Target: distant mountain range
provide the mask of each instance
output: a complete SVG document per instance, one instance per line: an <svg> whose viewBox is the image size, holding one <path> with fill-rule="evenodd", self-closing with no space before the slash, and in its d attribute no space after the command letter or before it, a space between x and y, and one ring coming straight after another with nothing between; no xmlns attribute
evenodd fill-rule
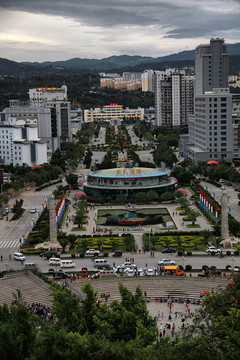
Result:
<svg viewBox="0 0 240 360"><path fill-rule="evenodd" d="M155 70L170 67L181 67L194 65L195 55L195 50L191 50L189 51L184 51L174 54L157 58L140 56L128 56L130 55L113 56L101 59L87 59L75 58L64 61L56 61L52 62L48 61L42 63L36 62L22 62L20 63L8 60L9 59L0 58L0 75L5 76L21 76L26 77L32 75L38 75L40 76L56 74L74 74L86 72L114 71L118 72L127 71L142 71L151 68ZM226 45L230 58L230 74L240 70L240 43Z"/></svg>

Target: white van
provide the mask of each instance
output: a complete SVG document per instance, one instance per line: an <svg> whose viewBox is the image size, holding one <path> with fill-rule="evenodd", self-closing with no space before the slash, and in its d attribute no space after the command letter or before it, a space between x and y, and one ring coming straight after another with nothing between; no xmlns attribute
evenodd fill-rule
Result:
<svg viewBox="0 0 240 360"><path fill-rule="evenodd" d="M38 269L38 267L36 263L34 262L26 262L24 266L26 270L29 270Z"/></svg>
<svg viewBox="0 0 240 360"><path fill-rule="evenodd" d="M61 264L60 266L61 268L68 267L68 268L75 267L75 263L71 260L61 260Z"/></svg>
<svg viewBox="0 0 240 360"><path fill-rule="evenodd" d="M53 257L54 258L50 258L49 261L49 265L53 265L60 266L61 264L61 259Z"/></svg>
<svg viewBox="0 0 240 360"><path fill-rule="evenodd" d="M14 259L17 260L21 261L25 261L25 257L22 253L18 252L15 252L14 255Z"/></svg>
<svg viewBox="0 0 240 360"><path fill-rule="evenodd" d="M94 264L94 266L98 268L99 267L109 267L109 262L105 259L95 259Z"/></svg>

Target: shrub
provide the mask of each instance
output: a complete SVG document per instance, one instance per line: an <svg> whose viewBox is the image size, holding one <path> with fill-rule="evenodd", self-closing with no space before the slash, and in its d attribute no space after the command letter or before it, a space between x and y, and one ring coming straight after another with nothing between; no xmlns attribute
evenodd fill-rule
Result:
<svg viewBox="0 0 240 360"><path fill-rule="evenodd" d="M227 265L226 268L227 272L231 267L231 265Z"/></svg>
<svg viewBox="0 0 240 360"><path fill-rule="evenodd" d="M40 249L21 249L21 251L23 254L30 255L39 254L44 251L41 247Z"/></svg>
<svg viewBox="0 0 240 360"><path fill-rule="evenodd" d="M207 265L203 265L202 268L202 270L204 270L208 269L208 266Z"/></svg>
<svg viewBox="0 0 240 360"><path fill-rule="evenodd" d="M190 265L186 265L185 270L187 271L191 271L192 270L192 266Z"/></svg>
<svg viewBox="0 0 240 360"><path fill-rule="evenodd" d="M81 253L79 254L80 258L84 258L85 256L85 254L83 253Z"/></svg>
<svg viewBox="0 0 240 360"><path fill-rule="evenodd" d="M216 253L215 252L211 252L210 254L211 256L215 256Z"/></svg>
<svg viewBox="0 0 240 360"><path fill-rule="evenodd" d="M71 257L74 258L75 258L75 254L71 254Z"/></svg>
<svg viewBox="0 0 240 360"><path fill-rule="evenodd" d="M187 253L187 256L191 256L192 254L191 250L190 252L189 250Z"/></svg>
<svg viewBox="0 0 240 360"><path fill-rule="evenodd" d="M182 256L184 253L184 251L180 250L182 251L178 251L178 256Z"/></svg>
<svg viewBox="0 0 240 360"><path fill-rule="evenodd" d="M179 265L179 269L182 270L183 270L183 266L181 265Z"/></svg>
<svg viewBox="0 0 240 360"><path fill-rule="evenodd" d="M229 250L227 250L226 253L227 256L230 256L231 255L231 251Z"/></svg>
<svg viewBox="0 0 240 360"><path fill-rule="evenodd" d="M239 256L239 250L235 250L234 253L235 256Z"/></svg>
<svg viewBox="0 0 240 360"><path fill-rule="evenodd" d="M109 253L108 252L104 252L104 257L108 257L109 255Z"/></svg>

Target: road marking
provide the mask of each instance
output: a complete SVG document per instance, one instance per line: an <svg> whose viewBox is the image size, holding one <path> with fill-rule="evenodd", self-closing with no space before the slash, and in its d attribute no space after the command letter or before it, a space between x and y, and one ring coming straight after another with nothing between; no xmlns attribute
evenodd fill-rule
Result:
<svg viewBox="0 0 240 360"><path fill-rule="evenodd" d="M23 205L24 210L25 209L29 209L34 208L42 210L40 209L42 209L42 205L38 205L40 204L36 205Z"/></svg>
<svg viewBox="0 0 240 360"><path fill-rule="evenodd" d="M13 239L11 240L6 240L2 242L0 242L0 248L18 248L19 244L19 240Z"/></svg>

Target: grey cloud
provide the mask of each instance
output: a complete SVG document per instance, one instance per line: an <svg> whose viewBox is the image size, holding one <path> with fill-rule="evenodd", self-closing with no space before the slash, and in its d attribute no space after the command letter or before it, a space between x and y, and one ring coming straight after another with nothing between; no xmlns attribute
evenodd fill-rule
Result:
<svg viewBox="0 0 240 360"><path fill-rule="evenodd" d="M105 28L112 27L118 27L126 25L131 26L137 25L144 26L155 25L158 29L165 28L165 37L174 38L189 38L205 36L217 31L226 30L239 29L239 22L240 14L235 11L225 14L218 11L214 12L206 9L207 2L203 0L196 0L194 6L194 1L190 0L186 0L181 3L181 0L173 0L169 1L161 0L124 0L87 0L70 0L66 1L56 0L0 0L0 7L10 10L15 10L59 16L63 16L74 20L88 26ZM222 0L221 5L238 7L240 0Z"/></svg>

